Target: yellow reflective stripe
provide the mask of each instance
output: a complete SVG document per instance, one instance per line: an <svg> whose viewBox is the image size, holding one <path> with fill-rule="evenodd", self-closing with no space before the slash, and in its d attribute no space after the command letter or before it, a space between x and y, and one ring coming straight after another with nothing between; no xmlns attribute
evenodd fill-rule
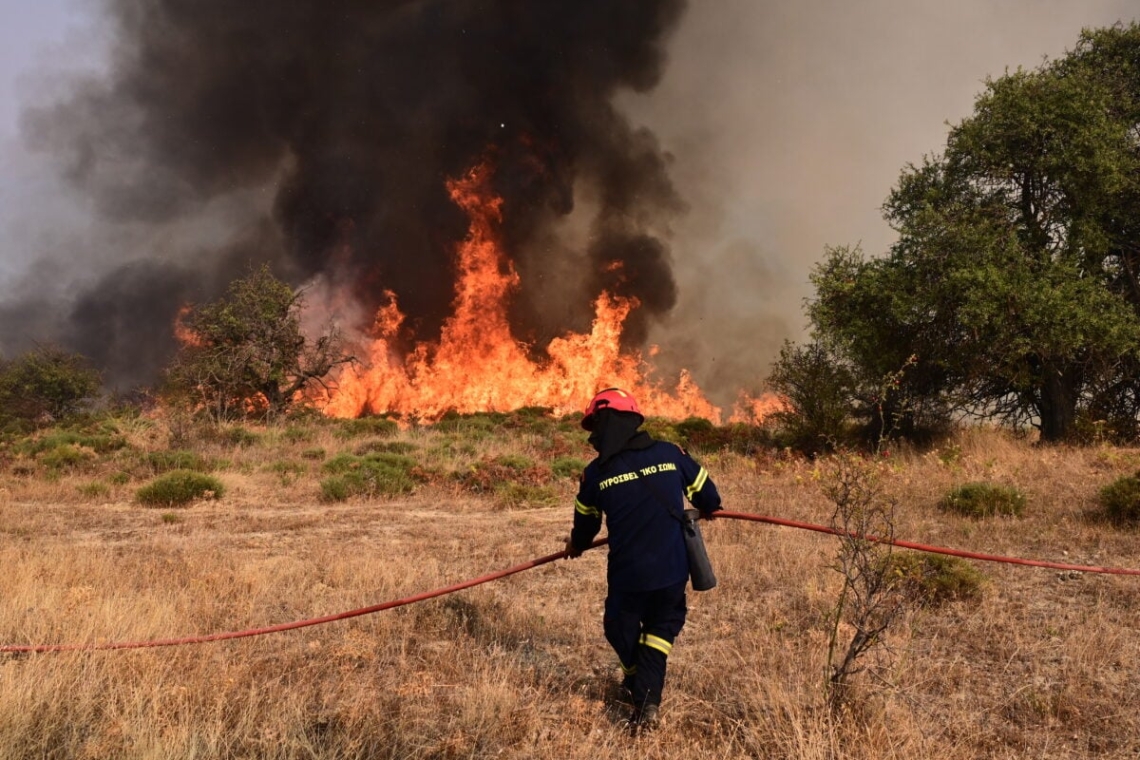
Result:
<svg viewBox="0 0 1140 760"><path fill-rule="evenodd" d="M642 634L640 641L641 644L650 648L655 649L663 653L667 656L671 653L672 643L662 638L649 634Z"/></svg>
<svg viewBox="0 0 1140 760"><path fill-rule="evenodd" d="M586 516L595 517L600 517L600 513L597 508L585 505L576 499L575 502L575 506L576 512Z"/></svg>
<svg viewBox="0 0 1140 760"><path fill-rule="evenodd" d="M636 674L637 670L636 665L627 667L625 664L619 661L619 666L623 674L623 675L630 676Z"/></svg>
<svg viewBox="0 0 1140 760"><path fill-rule="evenodd" d="M693 483L687 487L685 493L687 499L691 500L695 493L700 491L708 477L708 472L702 465Z"/></svg>

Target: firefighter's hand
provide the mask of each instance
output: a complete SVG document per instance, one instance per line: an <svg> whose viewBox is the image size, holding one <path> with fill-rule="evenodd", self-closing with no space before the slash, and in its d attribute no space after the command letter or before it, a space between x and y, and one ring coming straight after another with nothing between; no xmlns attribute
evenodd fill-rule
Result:
<svg viewBox="0 0 1140 760"><path fill-rule="evenodd" d="M565 541L565 550L568 557L572 559L580 557L582 553L582 549L576 549L573 544L571 538L567 537Z"/></svg>

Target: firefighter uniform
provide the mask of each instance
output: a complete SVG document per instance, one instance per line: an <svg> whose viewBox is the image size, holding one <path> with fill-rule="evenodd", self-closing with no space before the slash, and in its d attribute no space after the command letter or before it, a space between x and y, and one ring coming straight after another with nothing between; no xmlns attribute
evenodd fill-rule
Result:
<svg viewBox="0 0 1140 760"><path fill-rule="evenodd" d="M680 518L687 498L706 518L721 508L719 494L707 471L680 447L639 433L617 454L593 460L584 470L576 500L570 544L574 551L585 550L599 532L604 517L608 529L609 547L607 579L609 592L605 604L604 631L618 658L637 711L659 704L664 684L667 658L686 620L685 588L690 573Z"/></svg>

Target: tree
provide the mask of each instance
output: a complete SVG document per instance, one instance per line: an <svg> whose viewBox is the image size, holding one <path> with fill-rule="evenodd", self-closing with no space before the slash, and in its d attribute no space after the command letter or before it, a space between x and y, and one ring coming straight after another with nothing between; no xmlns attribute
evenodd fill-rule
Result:
<svg viewBox="0 0 1140 760"><path fill-rule="evenodd" d="M353 360L343 353L339 330L332 328L311 342L301 330L302 295L274 277L265 265L230 284L226 298L190 309L183 315L184 343L167 375L168 395L180 396L206 409L217 419L254 415L274 416L286 412L311 387L321 383L334 367Z"/></svg>
<svg viewBox="0 0 1140 760"><path fill-rule="evenodd" d="M0 362L0 418L11 418L35 422L48 422L65 418L79 411L99 394L102 384L100 374L90 366L85 358L52 346L40 346L10 361Z"/></svg>
<svg viewBox="0 0 1140 760"><path fill-rule="evenodd" d="M1060 60L988 81L971 117L951 129L944 153L907 167L885 203L884 214L900 236L885 258L867 261L857 249L831 249L812 277L818 292L808 311L818 333L837 343L866 374L882 376L899 367L903 355L917 357L901 384L904 398L942 401L974 413L1038 427L1044 442L1073 438L1082 415L1109 415L1115 431L1135 437L1140 397L1140 25L1083 32L1076 49Z"/></svg>

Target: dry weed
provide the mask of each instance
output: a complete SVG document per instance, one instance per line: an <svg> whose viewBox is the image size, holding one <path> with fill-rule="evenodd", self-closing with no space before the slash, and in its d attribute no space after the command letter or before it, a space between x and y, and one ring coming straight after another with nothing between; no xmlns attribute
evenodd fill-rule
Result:
<svg viewBox="0 0 1140 760"><path fill-rule="evenodd" d="M690 595L690 617L673 653L661 731L632 741L617 724L611 701L617 665L600 632L605 569L604 549L437 600L337 623L252 639L167 649L0 656L0 760L20 758L691 758L921 759L1126 757L1139 750L1140 579L979 564L991 581L979 600L910 611L876 663L852 681L852 700L840 716L828 713L825 696L828 616L839 591L834 538L785 528L722 520L703 527L720 583L714 591ZM560 550L572 517L573 480L554 481L562 506L509 509L439 476L405 497L328 504L319 501L320 462L303 453L324 448L328 459L359 444L320 424L300 432L258 431L257 443L195 442L194 451L223 462L214 473L228 486L225 499L180 509L177 523L130 501L137 479L94 499L77 486L122 471L128 452L50 481L33 474L0 473L0 644L150 640L239 629L334 613L446 585ZM900 538L986 552L1110 566L1140 565L1140 537L1091 518L1099 486L1136 469L1137 452L1117 449L1041 449L993 431L971 430L934 452L895 452L884 461L884 486L899 504L895 532ZM832 510L820 489L819 463L770 455L703 454L729 508L825 524ZM548 462L549 441L531 432L475 437L424 428L399 432L426 469L446 475L501 456ZM968 519L945 514L936 505L950 488L979 478L1011 484L1029 496L1023 517ZM149 428L131 432L132 451L160 443ZM270 462L297 463L296 478L285 484ZM569 437L557 454L590 458Z"/></svg>

